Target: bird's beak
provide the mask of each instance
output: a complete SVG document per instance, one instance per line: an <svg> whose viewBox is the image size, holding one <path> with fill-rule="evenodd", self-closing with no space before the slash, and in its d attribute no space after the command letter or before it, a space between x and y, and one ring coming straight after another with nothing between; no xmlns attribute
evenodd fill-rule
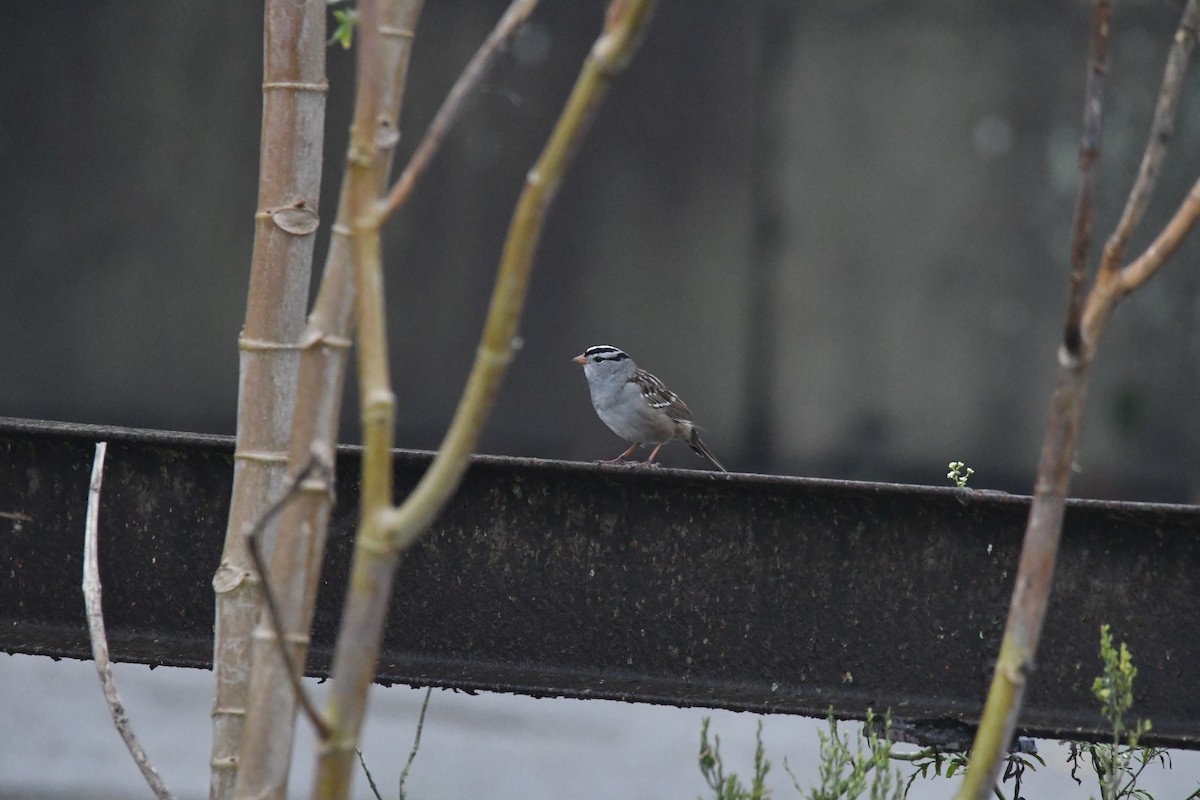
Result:
<svg viewBox="0 0 1200 800"><path fill-rule="evenodd" d="M586 356L582 354L572 359L575 363L581 365L585 365L587 362Z"/></svg>

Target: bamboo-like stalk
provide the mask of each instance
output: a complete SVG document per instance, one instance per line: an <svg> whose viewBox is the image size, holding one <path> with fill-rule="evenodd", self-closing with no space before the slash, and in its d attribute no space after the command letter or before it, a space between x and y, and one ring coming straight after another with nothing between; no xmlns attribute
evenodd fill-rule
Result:
<svg viewBox="0 0 1200 800"><path fill-rule="evenodd" d="M1067 491L1085 402L1089 370L1106 323L1117 301L1149 279L1179 246L1200 215L1200 180L1196 183L1170 221L1146 251L1126 267L1120 267L1126 245L1151 196L1174 125L1183 76L1194 49L1200 17L1200 0L1188 0L1168 60L1142 165L1116 229L1107 242L1093 286L1084 297L1083 259L1073 262L1068 318L1034 492L1004 636L967 772L957 797L983 800L991 795L1019 718L1027 682L1035 658L1050 595ZM1091 165L1099 148L1098 133L1102 101L1095 82L1089 80L1081 156L1080 196L1072 252L1086 254L1090 225L1077 224L1081 218L1091 219ZM1091 70L1103 72L1108 33L1108 1L1099 0L1094 16Z"/></svg>
<svg viewBox="0 0 1200 800"><path fill-rule="evenodd" d="M362 506L351 576L334 658L333 683L326 718L333 732L320 748L313 796L325 800L347 797L368 689L375 672L395 568L401 552L423 532L455 491L468 464L470 452L491 409L502 378L516 348L516 336L531 267L547 209L561 183L564 170L608 85L632 55L652 11L653 0L613 0L609 5L603 32L592 48L549 141L527 179L512 220L499 268L483 336L464 394L436 459L407 500L398 508L391 507L391 420L395 404L386 370L378 230L388 211L388 203L368 203L367 192L351 192L362 215L354 226L360 278L360 375L362 383L364 442ZM359 69L370 71L370 47L364 41ZM365 13L374 0L362 0L359 11ZM365 148L371 137L358 132Z"/></svg>
<svg viewBox="0 0 1200 800"><path fill-rule="evenodd" d="M251 635L261 610L260 581L243 538L286 484L288 447L299 362L298 342L304 326L318 213L327 82L325 78L325 3L321 0L267 0L265 7L263 97L258 206L245 321L239 341L239 400L232 497L221 563L212 581L215 593L213 738L211 754L210 800L233 798L245 716L247 680L251 659ZM269 525L263 544L269 552L275 528Z"/></svg>
<svg viewBox="0 0 1200 800"><path fill-rule="evenodd" d="M314 459L326 467L300 483L297 496L280 515L277 540L271 552L269 582L277 597L286 628L283 634L294 663L303 666L333 496L333 463L355 303L355 283L349 244L350 217L345 200L345 181L317 298L301 340L299 377L289 445L289 481ZM248 705L236 789L237 798L285 798L297 705L270 623L260 617L254 634ZM382 41L382 78L378 86L381 126L396 132L415 30L423 0L387 0L378 33ZM384 154L378 160L374 180L379 192L384 185L396 136L381 137Z"/></svg>

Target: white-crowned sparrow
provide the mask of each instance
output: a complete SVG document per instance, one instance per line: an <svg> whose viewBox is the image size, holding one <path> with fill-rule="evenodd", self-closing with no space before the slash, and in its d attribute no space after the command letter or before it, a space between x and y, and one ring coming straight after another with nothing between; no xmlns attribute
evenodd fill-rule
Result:
<svg viewBox="0 0 1200 800"><path fill-rule="evenodd" d="M653 375L637 367L631 358L617 347L597 344L572 360L583 366L594 408L601 419L615 434L634 444L622 454L603 463L622 463L639 445L656 444L646 462L649 466L665 442L678 439L689 445L694 452L708 459L722 471L727 471L700 439L693 415L685 403Z"/></svg>

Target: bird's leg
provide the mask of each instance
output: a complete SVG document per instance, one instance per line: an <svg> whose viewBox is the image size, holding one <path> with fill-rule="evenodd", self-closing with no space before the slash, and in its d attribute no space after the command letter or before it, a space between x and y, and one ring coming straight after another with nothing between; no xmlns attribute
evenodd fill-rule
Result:
<svg viewBox="0 0 1200 800"><path fill-rule="evenodd" d="M653 460L659 451L663 446L666 443L664 442L656 445L656 446L650 454L645 463L648 466L658 466L653 464Z"/></svg>
<svg viewBox="0 0 1200 800"><path fill-rule="evenodd" d="M601 460L597 463L608 464L616 464L623 463L628 456L634 452L640 445L639 443L634 443L624 452L615 458L608 460Z"/></svg>

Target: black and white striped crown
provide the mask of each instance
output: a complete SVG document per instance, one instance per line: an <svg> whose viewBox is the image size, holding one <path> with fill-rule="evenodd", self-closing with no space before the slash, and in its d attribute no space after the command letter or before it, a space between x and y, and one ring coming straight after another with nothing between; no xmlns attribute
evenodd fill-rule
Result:
<svg viewBox="0 0 1200 800"><path fill-rule="evenodd" d="M597 345L587 348L584 354L585 358L591 361L598 363L605 361L621 361L629 358L629 356L618 348L608 345Z"/></svg>

